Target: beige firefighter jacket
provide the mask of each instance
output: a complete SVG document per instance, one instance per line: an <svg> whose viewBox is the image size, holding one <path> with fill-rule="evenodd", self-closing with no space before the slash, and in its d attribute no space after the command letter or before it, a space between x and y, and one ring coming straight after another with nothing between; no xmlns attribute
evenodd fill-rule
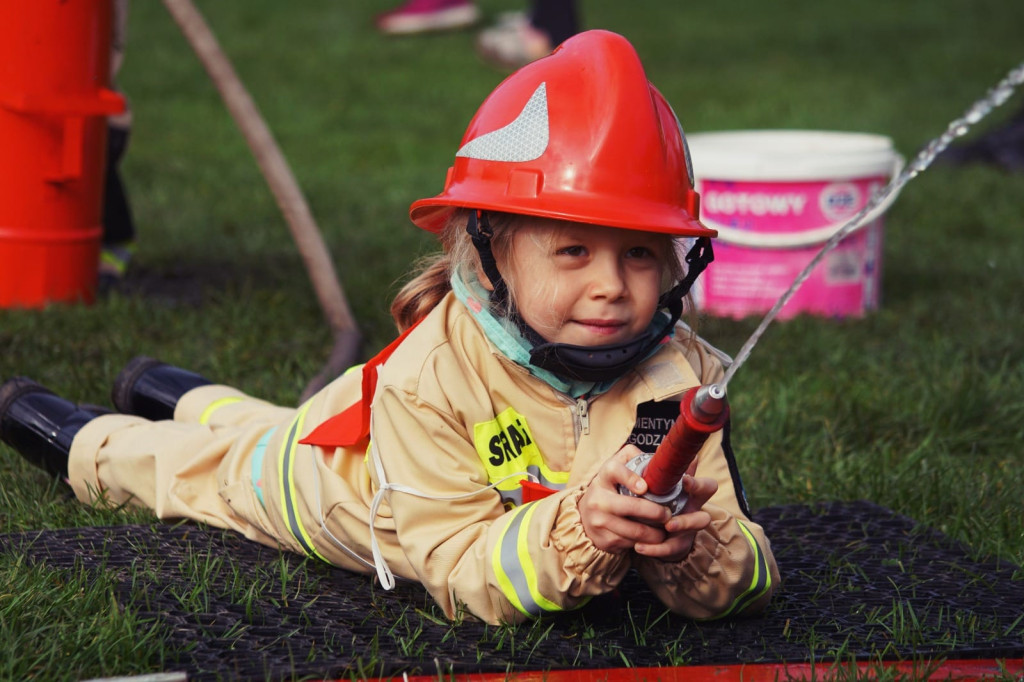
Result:
<svg viewBox="0 0 1024 682"><path fill-rule="evenodd" d="M778 581L777 569L762 529L742 515L718 433L700 454L697 475L716 478L720 489L706 507L714 519L710 528L700 533L688 559L675 565L643 558L633 553L610 554L597 549L584 533L577 506L583 491L602 463L630 439L640 403L671 400L687 388L721 378L721 362L700 346L685 354L680 343L672 342L593 400L571 400L507 359L487 339L463 305L450 296L419 325L381 369L372 411L371 456L378 458L388 482L413 487L424 496L391 491L388 499L398 538L415 574L450 616L463 609L490 622L574 608L589 598L613 590L633 564L664 603L679 613L698 618L714 617L752 605L762 606ZM544 483L564 488L558 494L508 510L519 489L518 480L528 470ZM506 498L486 489L496 482Z"/></svg>

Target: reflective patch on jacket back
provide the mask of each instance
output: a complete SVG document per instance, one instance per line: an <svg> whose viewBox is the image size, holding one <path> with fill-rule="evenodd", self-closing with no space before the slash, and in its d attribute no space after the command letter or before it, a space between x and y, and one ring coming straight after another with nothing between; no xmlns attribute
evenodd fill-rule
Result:
<svg viewBox="0 0 1024 682"><path fill-rule="evenodd" d="M504 502L518 505L522 503L522 491L518 481L527 478L526 473L533 474L541 484L554 489L562 489L568 479L568 472L555 472L548 468L524 417L510 406L492 420L478 423L474 427L474 443L478 456L486 469L490 483L497 483L496 487Z"/></svg>

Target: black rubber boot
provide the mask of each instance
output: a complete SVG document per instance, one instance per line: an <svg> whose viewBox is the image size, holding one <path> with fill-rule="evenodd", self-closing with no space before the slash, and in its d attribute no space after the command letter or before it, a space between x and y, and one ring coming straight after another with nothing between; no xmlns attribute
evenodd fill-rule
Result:
<svg viewBox="0 0 1024 682"><path fill-rule="evenodd" d="M170 365L145 356L138 356L130 361L122 370L115 380L112 391L112 400L117 409L122 413L140 416L154 421L173 419L175 408L179 400L185 393L194 388L213 383L199 374Z"/></svg>
<svg viewBox="0 0 1024 682"><path fill-rule="evenodd" d="M15 377L0 386L0 440L8 444L31 463L58 478L67 478L69 452L73 438L84 425L99 415L58 396L48 389L25 377Z"/></svg>

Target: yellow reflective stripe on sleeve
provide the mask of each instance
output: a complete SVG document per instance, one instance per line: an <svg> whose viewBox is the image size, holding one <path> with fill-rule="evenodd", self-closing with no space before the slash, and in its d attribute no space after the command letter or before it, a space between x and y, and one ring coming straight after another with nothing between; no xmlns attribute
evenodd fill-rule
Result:
<svg viewBox="0 0 1024 682"><path fill-rule="evenodd" d="M527 531L533 514L536 509L536 504L531 503L528 510L522 515L523 519L520 526L517 543L517 552L519 559L519 564L522 568L531 597L533 602L546 611L557 611L561 610L560 606L544 597L540 592L538 578L535 566L530 555L527 540Z"/></svg>
<svg viewBox="0 0 1024 682"><path fill-rule="evenodd" d="M294 455L302 430L303 423L310 404L308 403L300 409L290 425L286 436L282 444L278 464L279 492L281 500L281 509L282 517L287 523L289 531L307 554L327 561L327 559L317 551L308 533L302 523L296 504L298 497L294 479Z"/></svg>
<svg viewBox="0 0 1024 682"><path fill-rule="evenodd" d="M499 587L505 596L515 608L526 615L532 615L526 608L519 597L518 591L506 571L502 559L502 553L511 530L515 524L517 535L518 529L518 523L523 513L530 505L518 507L511 512L509 520L504 529L492 554L492 567Z"/></svg>
<svg viewBox="0 0 1024 682"><path fill-rule="evenodd" d="M537 503L528 503L509 513L510 517L492 554L492 567L502 593L517 610L530 617L539 616L542 611L559 611L563 608L546 598L540 592L536 570L529 553L528 532L529 523Z"/></svg>
<svg viewBox="0 0 1024 682"><path fill-rule="evenodd" d="M213 412L226 405L240 402L243 398L235 396L237 397L228 397L219 399L207 406L200 416L199 421L200 424L208 424Z"/></svg>
<svg viewBox="0 0 1024 682"><path fill-rule="evenodd" d="M755 563L753 576L749 588L740 595L725 612L714 618L720 618L743 611L748 606L766 593L771 587L771 574L764 555L751 532L743 523L737 520L740 528L752 549Z"/></svg>

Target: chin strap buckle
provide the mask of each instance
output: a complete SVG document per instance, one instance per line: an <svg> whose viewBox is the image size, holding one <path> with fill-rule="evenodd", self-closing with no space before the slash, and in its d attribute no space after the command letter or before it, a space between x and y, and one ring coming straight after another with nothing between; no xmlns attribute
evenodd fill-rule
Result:
<svg viewBox="0 0 1024 682"><path fill-rule="evenodd" d="M689 292L697 278L714 259L714 255L712 243L709 237L698 237L683 260L687 265L687 272L683 279L660 299L659 305L673 310L673 306L678 306L681 314L681 300Z"/></svg>

